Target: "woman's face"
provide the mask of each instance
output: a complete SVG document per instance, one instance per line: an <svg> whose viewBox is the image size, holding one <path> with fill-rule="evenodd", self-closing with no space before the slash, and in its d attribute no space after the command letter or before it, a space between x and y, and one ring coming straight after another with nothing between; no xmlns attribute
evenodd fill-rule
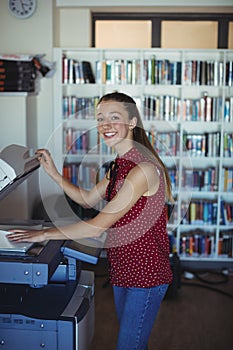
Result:
<svg viewBox="0 0 233 350"><path fill-rule="evenodd" d="M97 118L97 127L100 135L104 140L108 147L116 147L120 144L125 141L133 140L133 134L132 130L135 125L135 118L129 121L128 113L125 108L123 103L114 101L102 101L97 107L96 120Z"/></svg>

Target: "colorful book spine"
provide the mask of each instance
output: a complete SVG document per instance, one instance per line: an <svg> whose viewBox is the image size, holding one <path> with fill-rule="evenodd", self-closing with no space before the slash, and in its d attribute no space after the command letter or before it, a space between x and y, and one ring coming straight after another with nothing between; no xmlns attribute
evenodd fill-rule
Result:
<svg viewBox="0 0 233 350"><path fill-rule="evenodd" d="M219 157L220 155L220 139L221 135L220 132L212 132L214 133L195 134L191 134L185 133L183 136L183 152L188 151L191 156L198 157Z"/></svg>
<svg viewBox="0 0 233 350"><path fill-rule="evenodd" d="M72 58L69 58L65 55L63 55L62 60L62 83L65 84L90 84L95 83L95 76L92 67L91 63L88 61L78 61Z"/></svg>
<svg viewBox="0 0 233 350"><path fill-rule="evenodd" d="M63 175L64 177L75 185L87 189L89 189L96 185L97 182L105 176L106 170L106 164L101 167L101 169L99 169L98 164L94 162L92 163L81 163L77 162L79 163L65 163L63 167Z"/></svg>
<svg viewBox="0 0 233 350"><path fill-rule="evenodd" d="M70 96L63 96L62 102L63 106L63 119L68 119L72 118L81 119L94 119L95 115L96 105L99 99L99 97L98 96L92 97L79 97L72 95Z"/></svg>
<svg viewBox="0 0 233 350"><path fill-rule="evenodd" d="M233 76L232 69L233 61L229 61L225 63L225 68L223 61L211 60L204 61L196 60L187 60L184 64L184 74L183 78L184 84L189 85L196 85L219 86L223 86L225 80L226 86L233 86ZM226 76L224 78L224 67L226 72Z"/></svg>
<svg viewBox="0 0 233 350"><path fill-rule="evenodd" d="M214 121L214 122L222 120L222 98L220 97L211 97L206 94L204 94L204 96L198 99L184 99L182 107L182 112L183 120L186 121Z"/></svg>
<svg viewBox="0 0 233 350"><path fill-rule="evenodd" d="M183 224L198 225L215 225L217 222L217 202L213 200L214 201L208 200L193 200L189 203L187 211L184 214L182 222Z"/></svg>
<svg viewBox="0 0 233 350"><path fill-rule="evenodd" d="M152 129L146 132L149 140L156 151L160 156L172 156L170 155L177 156L179 153L179 145L180 135L178 131L170 132L157 132L155 135L155 131Z"/></svg>
<svg viewBox="0 0 233 350"><path fill-rule="evenodd" d="M159 120L176 121L180 120L181 116L181 99L175 96L165 95L158 96L144 95L143 100L143 119L146 120Z"/></svg>
<svg viewBox="0 0 233 350"><path fill-rule="evenodd" d="M215 251L215 243L214 236L209 234L206 232L199 229L191 231L190 230L188 234L182 234L181 238L180 239L180 254L181 256L196 257L207 257L213 255Z"/></svg>
<svg viewBox="0 0 233 350"><path fill-rule="evenodd" d="M99 143L98 138L97 131L93 129L94 130L86 130L76 129L69 127L64 130L64 153L67 154L84 154L88 152L95 153L99 152L98 141Z"/></svg>
<svg viewBox="0 0 233 350"><path fill-rule="evenodd" d="M213 167L206 169L183 169L183 175L182 177L183 183L182 185L184 189L188 189L194 191L209 191L213 192L218 190L218 176L219 178L218 169L219 168Z"/></svg>
<svg viewBox="0 0 233 350"><path fill-rule="evenodd" d="M144 59L143 68L143 82L148 85L160 85L158 84L165 85L180 85L181 83L181 62L177 61L178 62L172 62L166 59L158 59L157 60L155 56L152 56L152 57L148 59Z"/></svg>
<svg viewBox="0 0 233 350"><path fill-rule="evenodd" d="M125 85L126 84L133 84L131 85L139 84L141 79L140 64L140 60L136 59L129 60L125 59L108 59L104 61L96 61L96 75L98 78L97 82L109 85L110 84L114 85L115 84Z"/></svg>

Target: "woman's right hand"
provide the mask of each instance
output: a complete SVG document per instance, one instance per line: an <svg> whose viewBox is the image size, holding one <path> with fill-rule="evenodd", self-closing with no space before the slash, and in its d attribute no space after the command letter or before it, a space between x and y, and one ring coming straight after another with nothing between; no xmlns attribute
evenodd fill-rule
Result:
<svg viewBox="0 0 233 350"><path fill-rule="evenodd" d="M44 169L47 173L50 176L55 180L59 175L59 177L61 176L58 171L51 156L50 152L46 149L39 149L34 153L37 155L41 165L42 165Z"/></svg>

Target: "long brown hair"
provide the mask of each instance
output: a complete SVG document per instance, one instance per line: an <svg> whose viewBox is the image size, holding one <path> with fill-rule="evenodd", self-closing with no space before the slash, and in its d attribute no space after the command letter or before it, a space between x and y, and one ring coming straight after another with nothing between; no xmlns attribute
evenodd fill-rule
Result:
<svg viewBox="0 0 233 350"><path fill-rule="evenodd" d="M146 152L146 156L153 161L157 161L163 170L164 172L166 188L166 199L171 202L173 202L170 177L167 169L156 151L152 145L145 131L141 117L135 101L134 99L127 95L116 91L116 92L109 93L102 96L98 102L97 106L102 102L114 101L123 103L125 108L128 113L129 120L136 116L137 122L136 126L133 130L133 140L136 148L140 151L144 153Z"/></svg>

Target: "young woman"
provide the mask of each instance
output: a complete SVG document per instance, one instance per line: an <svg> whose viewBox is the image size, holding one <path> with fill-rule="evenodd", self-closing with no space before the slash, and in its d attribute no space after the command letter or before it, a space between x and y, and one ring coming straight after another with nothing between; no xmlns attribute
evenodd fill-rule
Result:
<svg viewBox="0 0 233 350"><path fill-rule="evenodd" d="M169 261L169 242L166 228L167 220L165 202L172 200L171 185L167 170L147 138L135 101L127 95L119 92L113 92L103 96L98 103L96 116L98 132L109 147L114 147L117 152L117 156L106 175L94 188L89 191L77 187L62 177L58 171L48 151L40 148L37 153L41 163L45 170L73 201L85 207L92 207L105 197L107 204L100 213L93 218L60 228L52 228L39 231L17 232L7 235L10 240L19 242L26 241L35 242L54 239L75 239L100 236L103 232L107 232L106 249L109 262L109 269L110 281L113 286L115 304L120 327L116 350L148 350L148 340L161 303L169 285L172 281L172 274Z"/></svg>

